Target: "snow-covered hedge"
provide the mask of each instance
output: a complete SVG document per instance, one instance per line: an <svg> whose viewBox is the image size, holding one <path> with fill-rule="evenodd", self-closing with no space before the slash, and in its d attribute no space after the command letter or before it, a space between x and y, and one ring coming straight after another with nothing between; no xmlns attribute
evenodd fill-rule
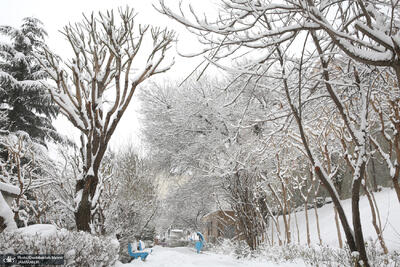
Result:
<svg viewBox="0 0 400 267"><path fill-rule="evenodd" d="M245 242L238 242L227 240L221 240L219 244L211 248L217 253L230 254L239 258L255 259L272 261L277 263L288 262L304 262L308 266L347 266L352 267L357 259L357 255L352 255L348 249L342 249L334 247L314 245L310 247L302 245L292 244L284 246L274 246L262 245L255 251L251 251ZM383 266L394 267L400 266L400 253L395 251L385 255L380 249L375 246L373 242L368 242L366 246L370 266L377 267Z"/></svg>
<svg viewBox="0 0 400 267"><path fill-rule="evenodd" d="M23 254L64 254L65 258L65 266L113 266L118 259L119 245L118 241L108 237L96 236L83 232L72 232L64 229L52 231L47 229L47 231L36 231L31 228L36 226L30 226L23 230L19 229L15 231L3 232L0 236L0 254L8 253Z"/></svg>

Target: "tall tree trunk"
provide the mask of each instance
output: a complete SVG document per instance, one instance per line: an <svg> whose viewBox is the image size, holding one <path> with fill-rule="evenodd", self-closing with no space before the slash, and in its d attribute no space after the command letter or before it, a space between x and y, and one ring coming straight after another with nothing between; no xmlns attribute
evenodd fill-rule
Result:
<svg viewBox="0 0 400 267"><path fill-rule="evenodd" d="M400 191L399 176L395 176L393 177L392 178L393 186L394 186L397 197L399 202L400 202Z"/></svg>
<svg viewBox="0 0 400 267"><path fill-rule="evenodd" d="M309 223L308 208L308 201L306 201L304 205L305 216L306 222L306 229L307 241L307 245L310 247L311 242L310 235Z"/></svg>
<svg viewBox="0 0 400 267"><path fill-rule="evenodd" d="M378 191L378 187L376 178L376 174L375 161L372 155L370 159L371 165L371 169L372 167L371 172L372 172L371 174L373 182L373 192L377 192ZM370 151L372 151L372 147L371 143L369 143L369 147Z"/></svg>
<svg viewBox="0 0 400 267"><path fill-rule="evenodd" d="M354 180L352 191L352 206L353 222L355 241L360 255L360 259L362 260L365 267L369 267L368 258L366 252L365 246L362 229L361 222L359 206L360 190L362 176L360 174L360 178ZM362 164L365 165L365 162Z"/></svg>
<svg viewBox="0 0 400 267"><path fill-rule="evenodd" d="M295 220L296 229L297 231L298 243L300 246L300 236L298 222L297 216L297 212L295 210L294 212Z"/></svg>
<svg viewBox="0 0 400 267"><path fill-rule="evenodd" d="M357 251L358 251L354 237L346 215L342 206L338 195L337 195L333 186L324 175L318 166L315 169L315 170L320 180L323 184L324 186L327 190L331 198L338 213L346 238L348 244L350 249L352 252Z"/></svg>
<svg viewBox="0 0 400 267"><path fill-rule="evenodd" d="M371 212L372 218L372 223L376 232L381 246L385 254L388 254L388 250L385 243L382 233L382 229L378 226L377 221L378 206L375 206L373 200L371 196L372 195L369 191L366 185L363 185L364 192L365 192L370 205Z"/></svg>
<svg viewBox="0 0 400 267"><path fill-rule="evenodd" d="M343 244L341 234L340 227L338 219L338 213L336 207L334 207L335 219L335 221L337 232L339 246L342 250L343 247Z"/></svg>
<svg viewBox="0 0 400 267"><path fill-rule="evenodd" d="M83 180L79 180L76 186L76 193L79 195L76 197L81 197L77 210L75 214L75 219L77 230L80 231L91 232L90 226L91 220L91 201L96 191L97 186L98 182L98 175L94 174L90 174L85 176Z"/></svg>
<svg viewBox="0 0 400 267"><path fill-rule="evenodd" d="M319 220L317 204L315 197L314 199L314 209L316 222L318 238L319 240L319 244L322 245L322 240L321 236Z"/></svg>

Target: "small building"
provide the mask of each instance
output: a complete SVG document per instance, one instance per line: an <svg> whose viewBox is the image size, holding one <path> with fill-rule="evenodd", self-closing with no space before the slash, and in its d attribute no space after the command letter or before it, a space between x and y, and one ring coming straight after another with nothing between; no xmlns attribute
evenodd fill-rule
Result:
<svg viewBox="0 0 400 267"><path fill-rule="evenodd" d="M236 221L234 212L230 210L219 210L207 214L201 218L203 225L202 232L207 243L208 242L215 243L218 238L231 239L237 238L240 234L237 229L235 221Z"/></svg>

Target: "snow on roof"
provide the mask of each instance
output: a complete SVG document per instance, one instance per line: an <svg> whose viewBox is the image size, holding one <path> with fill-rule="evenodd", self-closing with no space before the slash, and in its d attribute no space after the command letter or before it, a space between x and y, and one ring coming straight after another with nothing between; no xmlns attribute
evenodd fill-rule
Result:
<svg viewBox="0 0 400 267"><path fill-rule="evenodd" d="M0 191L6 192L13 195L19 195L20 193L20 189L17 187L13 185L6 183L0 182Z"/></svg>
<svg viewBox="0 0 400 267"><path fill-rule="evenodd" d="M172 229L171 232L183 232L183 230L179 229Z"/></svg>

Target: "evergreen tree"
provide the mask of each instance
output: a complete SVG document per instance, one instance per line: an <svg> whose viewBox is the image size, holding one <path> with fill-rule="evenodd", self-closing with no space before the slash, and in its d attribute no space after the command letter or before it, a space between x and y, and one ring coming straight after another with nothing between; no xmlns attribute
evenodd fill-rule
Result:
<svg viewBox="0 0 400 267"><path fill-rule="evenodd" d="M51 98L42 82L47 76L36 57L40 56L36 50L45 46L44 39L47 34L43 28L41 21L35 18L24 18L21 28L17 29L9 26L0 26L0 34L7 37L10 42L0 42L0 111L6 114L7 122L0 127L2 129L10 132L23 131L27 132L34 141L44 144L45 138L59 138L50 121L57 116L58 110Z"/></svg>

